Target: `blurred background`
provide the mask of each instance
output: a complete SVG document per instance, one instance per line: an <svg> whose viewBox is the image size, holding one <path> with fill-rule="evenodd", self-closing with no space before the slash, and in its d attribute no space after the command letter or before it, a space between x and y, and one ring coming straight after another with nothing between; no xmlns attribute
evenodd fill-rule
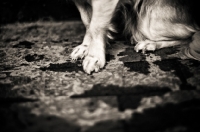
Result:
<svg viewBox="0 0 200 132"><path fill-rule="evenodd" d="M72 0L1 0L0 3L0 22L1 24L5 24L17 22L31 22L39 20L44 21L52 21L75 20L80 19L79 13Z"/></svg>

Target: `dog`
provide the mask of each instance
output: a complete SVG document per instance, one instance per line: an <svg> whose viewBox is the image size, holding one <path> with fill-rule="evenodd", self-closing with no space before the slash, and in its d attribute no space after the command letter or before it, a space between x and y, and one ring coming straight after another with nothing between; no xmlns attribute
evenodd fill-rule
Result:
<svg viewBox="0 0 200 132"><path fill-rule="evenodd" d="M123 31L127 36L130 36L131 41L136 43L135 48L134 48L136 52L142 51L144 53L147 51L154 51L158 49L179 45L188 45L183 50L180 55L181 58L189 58L193 59L200 60L200 30L199 26L200 21L198 17L199 8L198 5L198 0L73 0L79 11L82 21L86 28L86 32L82 44L74 48L70 56L73 61L77 60L79 58L83 59L83 68L86 73L90 74L93 72L97 72L104 67L106 62L105 57L106 44L108 39L112 39L111 32L117 32L113 19L120 16L116 14L121 14L119 23L122 23Z"/></svg>

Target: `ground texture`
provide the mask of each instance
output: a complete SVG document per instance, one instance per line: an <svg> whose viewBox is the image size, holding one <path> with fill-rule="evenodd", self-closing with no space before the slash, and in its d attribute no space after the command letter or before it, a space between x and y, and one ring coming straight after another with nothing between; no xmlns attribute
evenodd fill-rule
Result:
<svg viewBox="0 0 200 132"><path fill-rule="evenodd" d="M1 26L0 33L0 132L6 132L10 131L19 132L103 132L190 132L195 132L200 131L199 122L200 124L200 62L193 60L182 60L175 56L179 51L179 47L168 48L145 54L134 52L134 46L124 41L115 41L108 45L106 54L107 62L105 68L99 72L88 75L83 71L80 59L75 63L71 62L69 55L74 47L80 44L84 35L85 29L81 22L77 21L69 22L48 22L18 23Z"/></svg>

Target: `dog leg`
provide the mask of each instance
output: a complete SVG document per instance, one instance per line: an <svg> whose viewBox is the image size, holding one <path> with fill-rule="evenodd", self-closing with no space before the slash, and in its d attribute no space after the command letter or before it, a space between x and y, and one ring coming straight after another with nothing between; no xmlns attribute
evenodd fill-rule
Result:
<svg viewBox="0 0 200 132"><path fill-rule="evenodd" d="M82 21L86 28L86 33L82 43L82 44L74 48L72 54L71 52L71 56L70 54L72 60L75 61L79 58L83 58L87 55L88 49L88 45L89 45L91 41L91 37L90 34L87 33L88 31L89 26L91 19L92 13L92 9L91 5L84 0L74 0L75 4L77 7L80 13L80 14Z"/></svg>
<svg viewBox="0 0 200 132"><path fill-rule="evenodd" d="M175 40L169 41L171 40L165 41L153 41L149 40L141 41L136 44L135 48L134 48L136 52L139 52L141 49L143 54L144 53L147 51L154 51L158 49L169 47L176 46L176 45L180 45L189 44L191 40L189 39L185 39L183 40Z"/></svg>
<svg viewBox="0 0 200 132"><path fill-rule="evenodd" d="M109 25L116 7L118 2L118 0L92 0L92 8L93 10L91 22L88 30L91 35L91 42L89 46L88 54L83 61L83 69L89 74L93 71L99 71L99 69L104 67L105 63L105 55L106 41L106 37L107 29Z"/></svg>
<svg viewBox="0 0 200 132"><path fill-rule="evenodd" d="M104 67L105 63L105 58L106 36L107 30L111 20L117 4L118 2L118 0L91 0L92 12L92 17L90 23L83 41L82 48L88 48L84 52L85 57L83 61L83 68L85 72L89 74L93 71L97 72L99 69ZM71 55L72 59L74 56L76 57L77 50L74 50ZM79 54L78 57L80 56Z"/></svg>

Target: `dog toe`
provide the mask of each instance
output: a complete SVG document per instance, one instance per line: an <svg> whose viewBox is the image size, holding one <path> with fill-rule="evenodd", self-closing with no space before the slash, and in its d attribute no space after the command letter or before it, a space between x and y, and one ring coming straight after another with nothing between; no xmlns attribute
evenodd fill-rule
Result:
<svg viewBox="0 0 200 132"><path fill-rule="evenodd" d="M88 46L82 45L78 45L80 46L75 47L72 52L70 56L73 61L75 61L79 58L81 58L81 59L85 57L87 54Z"/></svg>
<svg viewBox="0 0 200 132"><path fill-rule="evenodd" d="M146 49L146 42L145 44L142 40L142 42L138 42L135 47L134 49L137 53L138 52L141 50L144 52Z"/></svg>
<svg viewBox="0 0 200 132"><path fill-rule="evenodd" d="M137 53L138 52L141 50L143 54L144 53L147 51L155 51L156 49L156 43L149 41L140 41L142 42L138 42L134 49Z"/></svg>
<svg viewBox="0 0 200 132"><path fill-rule="evenodd" d="M92 56L86 56L83 62L83 68L86 73L91 74L91 72L95 71L96 72L97 72L101 69L99 68L104 68L102 67L106 64L105 63L104 59L100 59L96 57Z"/></svg>

